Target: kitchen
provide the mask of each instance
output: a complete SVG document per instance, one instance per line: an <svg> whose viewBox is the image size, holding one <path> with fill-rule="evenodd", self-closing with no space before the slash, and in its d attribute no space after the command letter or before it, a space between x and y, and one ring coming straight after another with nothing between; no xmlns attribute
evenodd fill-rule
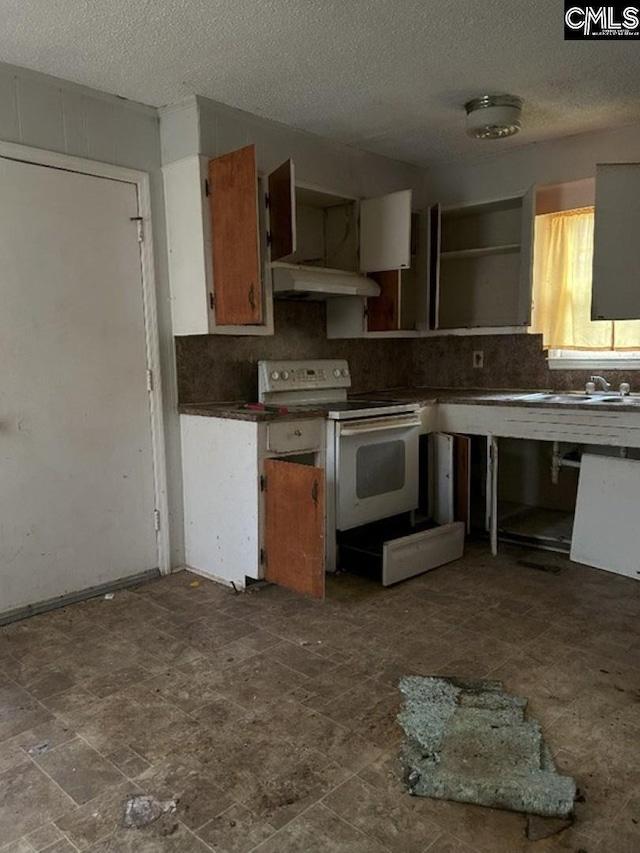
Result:
<svg viewBox="0 0 640 853"><path fill-rule="evenodd" d="M408 389L409 400L430 402L447 394L446 389L536 389L576 390L584 387L592 374L589 370L550 370L540 337L526 333L519 315L521 299L511 314L480 330L460 329L447 334L424 330L429 309L425 286L421 295L415 281L425 281L427 224L424 215L419 221L421 240L414 233L409 264L415 268L412 280L402 279L398 315L411 318L404 330L402 319L395 318L396 328L385 331L367 331L351 319L364 308L363 297L312 293L286 293L266 296L266 321L264 325L212 329L220 334L176 336L179 399L182 412L194 414L198 403L219 403L221 408L233 408L230 401L242 404L264 401L258 392L258 363L264 361L277 365L289 359L314 365L328 359L342 359L350 369L349 394L366 394L373 400L379 393L402 400ZM207 312L194 311L195 298L188 302L180 297L184 275L191 285L197 279L199 288L207 288L206 269L197 262L184 266L182 259L202 256L211 224L207 218L202 239L203 221L195 227L192 218L183 216L184 196L177 196L176 214L172 214L173 184L169 183L167 205L170 233L174 215L191 225L184 241L182 232L175 230L178 264L170 266L174 289L174 308L182 331L199 331L207 322ZM517 169L506 172L509 182L502 178L502 190L512 198L524 193L529 181L540 186L538 205L545 204L557 189L544 187L547 181L557 180L559 155L570 142L563 140L549 144L548 166L536 150L535 172L526 160L527 148L501 156L517 159ZM584 175L594 175L597 163L606 159L606 139L600 135L578 138L571 151L571 171L565 171L564 193L581 193L593 200L593 180L585 182ZM235 112L235 136L230 140L224 135L225 149L231 144L246 145L255 140L259 171L266 173L290 151L296 151L296 134L280 127L281 145L276 150L270 137L269 159L261 162L261 134L273 130L267 122L248 116L242 126L243 117ZM182 111L201 127L200 157L209 158L219 153L217 138L206 130L215 126L218 134L231 114L229 110L199 98L182 105ZM217 534L209 521L209 536L222 535L222 529L235 529L232 522L225 519L224 506L203 503L206 490L206 476L193 489L185 478L185 504L187 508L187 554L189 550L189 530L194 530L193 512L203 519L215 517L221 529ZM316 157L310 165L298 156L295 160L295 186L321 186L325 196L332 192L341 201L355 191L347 181L321 174L323 160ZM474 485L476 504L483 503L493 551L497 550L498 524L498 479L504 477L496 463L492 474L496 479L495 487L483 483ZM516 431L512 439L543 438L538 448L529 443L529 462L515 459L516 464L526 465L518 476L531 479L531 470L546 469L551 483L551 459L545 460L555 436L551 431L522 435ZM441 173L437 192L442 194L444 209L455 209L460 205L478 205L480 201L470 180L464 185L458 186L460 169L456 169L449 188ZM227 578L243 587L244 575L255 580L264 577L265 545L262 512L258 512L253 557L235 562L253 566L245 572L239 569ZM430 492L430 497L422 497L420 509L423 514L450 524L459 519L451 510L441 511L433 505L439 491L432 475L426 475L428 451L424 447L419 467L423 472L421 492ZM412 175L406 173L397 175L397 184L372 182L371 187L360 191L366 198L385 189L396 190L388 198L397 202L398 191L413 177L411 210L427 207L426 189ZM568 534L555 541L555 547L568 552L570 545L570 525L575 505L577 476L562 471L563 486L555 490L567 493L555 511L565 508L570 519ZM589 434L580 436L586 449L592 444L635 447L632 411L626 414L627 438L592 441ZM336 566L334 524L328 522L326 534L326 564L332 571ZM622 381L629 381L633 387L633 370L611 370L616 362L610 362L605 372L615 390ZM211 577L224 581L225 575L214 570L211 560L187 558L187 564ZM183 192L184 183L179 172L196 158L188 157L164 169L172 183L179 176L179 192ZM423 410L422 435L439 431L433 407L426 406ZM446 431L479 435L502 434L497 429L465 425L458 431L454 425ZM504 441L505 471L513 470L514 452L522 454L518 445ZM512 482L500 485L505 505L518 489ZM183 459L193 458L196 472L203 476L197 445ZM485 471L489 450L480 446L478 463ZM245 504L241 500L229 513L237 519L241 515ZM479 183L483 178L485 164L470 173ZM543 536L521 540L526 544L545 545ZM554 497L540 501L544 515L545 500L550 512L554 511ZM174 106L169 116L174 137L177 110ZM495 507L487 497L487 489L496 488ZM528 226L526 216L518 212L518 222L532 228L532 214ZM214 466L207 475L214 481L219 480ZM418 510L417 499L415 504L396 511ZM484 366L479 368L474 360L479 352ZM215 414L216 406L208 413L205 406L198 414ZM194 494L198 495L197 510L191 506ZM380 519L386 514L379 513L364 521ZM198 546L207 550L207 535ZM536 498L530 498L521 505L536 504ZM347 529L357 525L346 523L337 527ZM298 228L303 245L307 235ZM334 501L332 496L327 509L329 515ZM327 496L336 487L327 485ZM327 151L326 161L329 168L332 164ZM262 569L255 562L261 558L263 563ZM439 463L431 458L431 468ZM530 295L530 282L524 292ZM506 292L503 306L510 298ZM428 389L445 389L437 393ZM454 471L447 476L453 481ZM576 483L566 483L573 477ZM192 244L195 235L199 242Z"/></svg>
<svg viewBox="0 0 640 853"><path fill-rule="evenodd" d="M633 696L637 688L636 589L630 577L567 561L565 526L551 543L523 536L522 508L573 517L582 452L606 444L620 462L633 461L636 447L633 404L563 406L490 399L496 394L583 391L593 374L603 374L616 395L622 382L640 392L640 365L630 352L624 367L604 355L594 365L548 357L540 334L529 334L524 323L459 330L429 328L428 210L440 203L443 212L525 198L531 187L571 187L595 180L597 165L640 162L640 125L633 110L615 123L605 118L559 137L543 132L526 144L527 104L520 144L469 141L470 158L453 142L448 157L429 167L418 157L431 124L451 120L464 140L464 112L458 104L419 129L398 127L409 148L400 159L325 137L219 103L184 83L155 108L69 82L20 67L0 64L1 158L81 171L102 168L104 177L135 184L143 203L126 214L145 251L147 329L154 362L140 383L156 417L155 487L145 497L146 539L159 546L139 572L124 562L102 588L91 564L78 583L63 575L40 595L7 534L0 575L1 610L0 685L4 697L0 749L0 848L102 850L109 841L127 851L148 831L157 849L194 851L332 849L432 853L534 849L521 816L449 804L409 803L395 769L397 677L406 673L461 673L480 678L499 678L531 699L562 763L578 777L584 800L576 804L578 823L560 836L561 848L599 850L637 841L637 769ZM348 393L359 400L400 401L420 418L419 441L427 475L418 491L418 518L403 512L403 524L422 523L440 497L433 485L462 482L450 436L468 440L469 491L444 489L440 527L474 526L462 557L383 588L378 574L323 573L336 539L324 530L320 473L326 472L329 446L316 432L324 417L244 410L260 400L258 362L312 364L327 360L349 373ZM267 276L262 318L240 328L217 328L208 285L213 259L206 222L208 161L254 145L260 186L290 158L307 225L337 206L339 268L354 275L353 204L411 190L408 269L377 282L390 296L375 330L364 315L362 297L341 296L329 303L271 296ZM260 535L261 463L280 476L280 446L308 471L295 504L314 507L314 578L326 585L324 602L261 581L270 550ZM205 514L205 550L215 524L241 542L251 527L251 544L227 573L189 557L193 501ZM208 452L188 451L184 423L224 422L226 445L214 454L232 484L239 474L252 482L250 507L243 490L211 488ZM124 799L136 786L178 809L145 830L122 829ZM590 509L600 537L628 556L638 526L609 505ZM175 305L175 229L197 241L186 257L192 290ZM445 480L430 478L430 434L443 435ZM2 423L2 439L30 441L33 435L11 411ZM174 217L166 181L181 170L179 214ZM267 258L265 211L256 211L261 257ZM138 539L133 521L125 518L113 537ZM211 411L232 404L243 416L210 418ZM107 91L126 92L121 80L96 83ZM311 238L307 259L329 254ZM290 532L281 516L273 546ZM144 17L145 38L159 24ZM508 264L518 239L508 239ZM37 583L57 580L41 570ZM186 412L209 407L207 417Z"/></svg>

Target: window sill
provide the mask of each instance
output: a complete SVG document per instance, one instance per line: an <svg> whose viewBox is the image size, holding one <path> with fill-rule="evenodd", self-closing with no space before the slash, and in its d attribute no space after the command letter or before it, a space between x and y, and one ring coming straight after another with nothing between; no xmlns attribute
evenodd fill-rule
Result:
<svg viewBox="0 0 640 853"><path fill-rule="evenodd" d="M548 368L552 370L640 370L640 352L602 353L583 353L572 351L549 350L547 357Z"/></svg>

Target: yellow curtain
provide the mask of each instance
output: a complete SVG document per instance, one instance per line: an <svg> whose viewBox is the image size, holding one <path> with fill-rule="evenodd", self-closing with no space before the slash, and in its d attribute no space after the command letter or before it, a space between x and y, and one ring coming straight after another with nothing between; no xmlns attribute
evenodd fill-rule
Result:
<svg viewBox="0 0 640 853"><path fill-rule="evenodd" d="M590 320L594 213L593 207L536 216L534 244L532 331L542 333L545 347L556 349L599 350L640 350L640 320L626 321L594 321Z"/></svg>

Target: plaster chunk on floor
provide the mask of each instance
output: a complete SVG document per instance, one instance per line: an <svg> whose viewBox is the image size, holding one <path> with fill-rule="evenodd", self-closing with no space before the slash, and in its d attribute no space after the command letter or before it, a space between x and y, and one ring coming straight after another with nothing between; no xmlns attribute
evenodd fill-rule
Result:
<svg viewBox="0 0 640 853"><path fill-rule="evenodd" d="M526 717L527 699L506 693L501 682L437 677L408 676L401 679L399 686L404 698L404 707L397 718L406 735L401 754L407 787L411 794L507 809L547 817L565 818L572 812L576 789L575 780L558 773L537 722Z"/></svg>

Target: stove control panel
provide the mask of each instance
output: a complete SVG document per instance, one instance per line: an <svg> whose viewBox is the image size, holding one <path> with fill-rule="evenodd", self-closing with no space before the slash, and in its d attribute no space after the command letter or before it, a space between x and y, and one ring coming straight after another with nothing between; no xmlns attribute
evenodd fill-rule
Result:
<svg viewBox="0 0 640 853"><path fill-rule="evenodd" d="M298 391L340 389L348 389L351 385L351 379L347 361L343 359L328 359L326 360L296 361L259 361L258 366L259 394L283 391Z"/></svg>

